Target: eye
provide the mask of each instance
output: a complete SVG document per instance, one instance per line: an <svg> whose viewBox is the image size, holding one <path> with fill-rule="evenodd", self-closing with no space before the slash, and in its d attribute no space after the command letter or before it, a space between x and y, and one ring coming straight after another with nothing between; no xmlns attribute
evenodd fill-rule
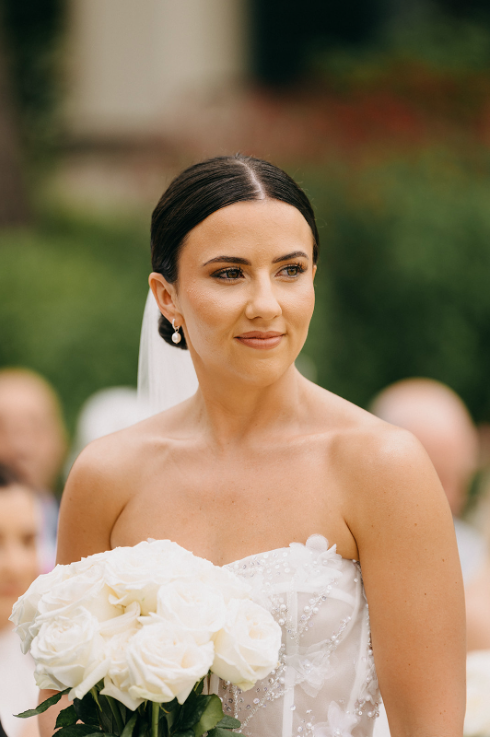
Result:
<svg viewBox="0 0 490 737"><path fill-rule="evenodd" d="M306 269L302 264L296 263L298 264L289 264L285 266L281 269L279 273L287 277L292 278L299 276L299 274L303 273Z"/></svg>
<svg viewBox="0 0 490 737"><path fill-rule="evenodd" d="M240 278L243 274L242 269L235 267L228 267L230 268L223 269L211 275L215 278L223 280L234 281Z"/></svg>

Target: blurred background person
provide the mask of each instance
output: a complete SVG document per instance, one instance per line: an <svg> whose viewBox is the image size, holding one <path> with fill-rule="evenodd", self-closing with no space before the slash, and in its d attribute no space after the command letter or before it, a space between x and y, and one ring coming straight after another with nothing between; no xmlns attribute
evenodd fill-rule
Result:
<svg viewBox="0 0 490 737"><path fill-rule="evenodd" d="M54 495L67 449L67 436L63 421L60 403L54 390L44 378L32 371L20 368L0 369L0 461L12 468L22 480L38 492L41 504L43 520L42 536L39 543L41 547L41 563L44 570L49 570L54 563L56 538L58 505Z"/></svg>
<svg viewBox="0 0 490 737"><path fill-rule="evenodd" d="M400 381L388 387L375 397L370 408L373 414L390 423L410 431L416 436L425 448L435 468L445 492L453 515L464 580L466 584L478 573L485 559L486 549L484 539L476 529L461 519L468 496L470 484L478 466L478 434L467 408L457 394L444 384L430 379L414 378Z"/></svg>
<svg viewBox="0 0 490 737"><path fill-rule="evenodd" d="M138 398L136 389L131 387L111 387L97 392L88 398L82 407L77 422L74 442L66 466L66 476L80 452L91 442L99 438L132 425L148 416L148 412L142 400Z"/></svg>
<svg viewBox="0 0 490 737"><path fill-rule="evenodd" d="M37 719L22 720L12 716L37 705L38 690L34 680L34 664L31 658L22 654L19 645L19 640L8 620L15 602L26 590L39 573L37 538L40 531L40 516L36 493L4 465L0 463L0 720L8 737L34 737L38 734Z"/></svg>

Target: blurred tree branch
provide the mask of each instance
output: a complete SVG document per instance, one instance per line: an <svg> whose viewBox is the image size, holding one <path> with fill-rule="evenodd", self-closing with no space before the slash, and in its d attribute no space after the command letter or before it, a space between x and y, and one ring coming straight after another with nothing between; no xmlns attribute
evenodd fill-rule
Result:
<svg viewBox="0 0 490 737"><path fill-rule="evenodd" d="M3 14L0 13L0 227L26 224L32 219L23 175L19 125L14 102L10 77L9 57L3 20Z"/></svg>

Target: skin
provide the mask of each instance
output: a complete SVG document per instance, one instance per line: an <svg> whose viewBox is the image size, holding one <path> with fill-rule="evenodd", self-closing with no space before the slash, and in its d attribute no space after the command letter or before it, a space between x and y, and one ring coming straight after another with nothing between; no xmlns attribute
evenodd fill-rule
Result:
<svg viewBox="0 0 490 737"><path fill-rule="evenodd" d="M7 465L16 469L17 473L30 485L40 490L51 490L54 486L66 453L66 438L57 400L48 384L36 374L22 370L6 370L0 373L0 460Z"/></svg>
<svg viewBox="0 0 490 737"><path fill-rule="evenodd" d="M40 528L32 491L16 485L0 490L0 631L12 626L8 620L15 602L26 590L39 573L39 566L37 556L36 539ZM37 737L39 733L37 719L31 719L26 722L22 733L23 737Z"/></svg>
<svg viewBox="0 0 490 737"><path fill-rule="evenodd" d="M448 387L433 380L416 378L400 381L381 392L373 402L372 411L378 416L410 431L418 438L426 450L434 466L446 494L452 513L456 518L460 515L465 505L470 481L478 466L478 440L477 431L465 406L459 397ZM467 650L490 649L490 562L471 580L466 589Z"/></svg>
<svg viewBox="0 0 490 737"><path fill-rule="evenodd" d="M312 533L323 533L343 557L360 559L370 608L374 652L393 737L461 737L465 694L464 608L461 576L451 516L442 488L424 450L413 437L304 379L293 364L306 338L314 303L311 231L301 214L293 207L270 199L231 205L213 214L190 232L180 255L178 283L169 285L159 274L152 274L149 281L162 312L184 330L201 387L193 398L132 428L96 441L83 452L70 475L62 502L58 562L65 563L120 545L132 545L149 537L170 539L219 565L307 539ZM273 348L260 350L245 344L242 336L251 331L275 331L282 336ZM246 265L213 260L223 256L248 260ZM306 255L283 258L299 251Z"/></svg>

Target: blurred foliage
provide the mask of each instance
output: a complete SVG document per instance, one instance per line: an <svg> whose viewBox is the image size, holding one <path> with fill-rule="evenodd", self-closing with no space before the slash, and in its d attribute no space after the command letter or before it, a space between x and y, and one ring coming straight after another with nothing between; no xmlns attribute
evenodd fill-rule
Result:
<svg viewBox="0 0 490 737"><path fill-rule="evenodd" d="M136 384L139 335L147 287L147 276L150 270L148 238L145 228L135 223L87 221L78 217L57 215L43 218L34 231L0 232L0 365L23 365L40 372L52 382L61 395L70 429L73 430L76 414L84 400L98 389L108 386Z"/></svg>
<svg viewBox="0 0 490 737"><path fill-rule="evenodd" d="M356 176L345 172L326 175L315 172L305 178L305 187L312 198L320 221L322 242L320 267L317 279L317 306L305 351L316 362L320 384L362 406L366 406L375 393L391 382L410 376L428 376L447 383L463 397L477 420L490 420L490 290L487 283L490 270L490 160L456 160L447 153L424 153L412 162L402 160L367 169Z"/></svg>
<svg viewBox="0 0 490 737"><path fill-rule="evenodd" d="M61 0L37 0L31 3L24 0L0 0L0 11L4 26L4 34L7 42L11 76L11 85L17 108L23 138L32 157L46 161L46 154L52 153L59 130L56 118L56 111L61 92L61 50L62 46L66 4Z"/></svg>
<svg viewBox="0 0 490 737"><path fill-rule="evenodd" d="M422 154L411 162L401 159L355 172L345 169L309 170L301 181L314 203L321 231L321 256L317 282L317 306L304 354L316 363L319 384L364 407L383 386L407 376L429 376L447 383L463 396L476 419L490 421L490 204L490 159L456 158L443 151ZM150 266L147 227L135 222L95 221L60 215L45 217L35 231L0 234L0 365L27 365L46 375L61 393L71 430L81 404L92 392L107 386L136 384L139 334Z"/></svg>
<svg viewBox="0 0 490 737"><path fill-rule="evenodd" d="M350 89L371 84L377 84L391 77L393 71L410 70L416 75L425 69L434 73L461 76L490 69L490 23L482 21L481 17L459 17L444 12L436 6L429 3L414 2L385 22L371 42L363 45L350 46L318 42L311 47L309 57L309 71L339 88Z"/></svg>

